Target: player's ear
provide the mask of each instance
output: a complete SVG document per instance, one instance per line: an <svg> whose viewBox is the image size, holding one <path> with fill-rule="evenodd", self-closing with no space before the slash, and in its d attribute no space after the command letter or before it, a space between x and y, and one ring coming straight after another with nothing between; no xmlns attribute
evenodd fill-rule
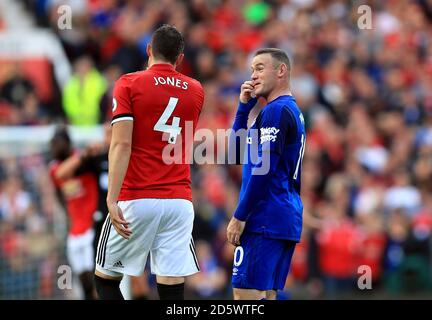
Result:
<svg viewBox="0 0 432 320"><path fill-rule="evenodd" d="M178 66L181 64L184 58L184 54L182 53L181 53L176 60L176 61L175 65Z"/></svg>
<svg viewBox="0 0 432 320"><path fill-rule="evenodd" d="M287 74L288 70L288 69L285 63L281 63L278 68L278 75L279 77L283 77Z"/></svg>
<svg viewBox="0 0 432 320"><path fill-rule="evenodd" d="M150 43L148 45L147 43L146 52L148 57L152 56L152 47Z"/></svg>

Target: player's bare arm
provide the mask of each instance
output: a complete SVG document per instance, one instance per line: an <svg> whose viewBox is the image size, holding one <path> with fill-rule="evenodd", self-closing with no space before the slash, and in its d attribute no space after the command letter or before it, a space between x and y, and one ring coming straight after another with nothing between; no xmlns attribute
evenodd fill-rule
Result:
<svg viewBox="0 0 432 320"><path fill-rule="evenodd" d="M120 121L113 124L112 133L112 138L109 153L109 179L107 199L107 204L111 221L115 229L123 238L128 239L132 233L129 227L129 223L125 220L121 209L117 204L117 202L120 191L126 172L129 162L131 151L133 125L133 121Z"/></svg>
<svg viewBox="0 0 432 320"><path fill-rule="evenodd" d="M235 121L233 125L233 130L236 131L240 129L247 129L247 124L248 116L250 112L256 104L253 81L247 80L241 85L239 98L240 102L237 113ZM234 245L240 245L240 237L243 232L245 226L245 222L233 217L230 222L227 228L227 238L228 242ZM239 150L239 147L236 138L234 144L237 144L235 147L230 147L230 149Z"/></svg>
<svg viewBox="0 0 432 320"><path fill-rule="evenodd" d="M102 148L101 144L94 144L89 146L81 152L74 153L60 164L55 174L56 178L60 180L65 180L73 177L76 173L77 169L82 165L83 159L89 156L95 155L102 152Z"/></svg>
<svg viewBox="0 0 432 320"><path fill-rule="evenodd" d="M55 174L55 177L60 180L65 180L70 178L74 176L76 169L80 166L81 162L81 156L78 154L73 154L61 163L58 168Z"/></svg>

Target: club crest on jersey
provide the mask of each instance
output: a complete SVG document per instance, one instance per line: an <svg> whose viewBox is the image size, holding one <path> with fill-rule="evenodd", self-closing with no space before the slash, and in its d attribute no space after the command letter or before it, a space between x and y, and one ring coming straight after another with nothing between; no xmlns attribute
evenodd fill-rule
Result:
<svg viewBox="0 0 432 320"><path fill-rule="evenodd" d="M281 130L274 127L266 127L264 128L260 128L260 144L262 144L269 141L271 142L275 142L277 138L277 134Z"/></svg>

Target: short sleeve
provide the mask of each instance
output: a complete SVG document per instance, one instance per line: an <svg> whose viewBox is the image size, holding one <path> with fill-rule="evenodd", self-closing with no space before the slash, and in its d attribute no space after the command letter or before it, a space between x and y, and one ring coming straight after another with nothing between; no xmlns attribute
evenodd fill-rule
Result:
<svg viewBox="0 0 432 320"><path fill-rule="evenodd" d="M291 111L286 107L273 107L265 111L261 120L259 131L259 139L260 145L263 151L267 151L274 152L281 155L286 144L292 139L292 135L295 134L297 125Z"/></svg>
<svg viewBox="0 0 432 320"><path fill-rule="evenodd" d="M125 77L121 77L116 83L114 87L113 93L112 112L112 118L111 125L119 121L129 120L133 120L133 115L129 91L128 79Z"/></svg>

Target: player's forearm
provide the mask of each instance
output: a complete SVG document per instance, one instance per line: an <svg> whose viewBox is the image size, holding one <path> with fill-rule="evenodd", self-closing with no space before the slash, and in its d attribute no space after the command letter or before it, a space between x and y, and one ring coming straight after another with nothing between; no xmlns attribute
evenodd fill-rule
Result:
<svg viewBox="0 0 432 320"><path fill-rule="evenodd" d="M252 98L246 103L239 102L239 103L234 121L233 126L233 130L236 131L240 129L247 129L247 127L248 117L250 112L253 108L257 102L257 98Z"/></svg>
<svg viewBox="0 0 432 320"><path fill-rule="evenodd" d="M117 201L123 182L127 169L129 162L131 151L131 145L128 143L112 143L109 153L109 178L107 198L107 203L112 203Z"/></svg>
<svg viewBox="0 0 432 320"><path fill-rule="evenodd" d="M258 99L254 98L247 103L239 102L237 111L232 128L233 130L230 135L228 143L228 156L230 163L241 164L241 160L243 157L244 146L245 146L247 135L247 126L249 114L252 109L255 105Z"/></svg>
<svg viewBox="0 0 432 320"><path fill-rule="evenodd" d="M242 151L246 142L247 134L247 125L249 113L250 110L244 107L240 107L245 104L240 103L232 128L233 130L229 138L229 148L228 146L230 160L235 156L235 163L240 165L242 157Z"/></svg>
<svg viewBox="0 0 432 320"><path fill-rule="evenodd" d="M73 176L80 165L81 163L81 156L77 154L74 154L62 162L59 166L55 174L56 178L60 180L64 180L69 178Z"/></svg>

